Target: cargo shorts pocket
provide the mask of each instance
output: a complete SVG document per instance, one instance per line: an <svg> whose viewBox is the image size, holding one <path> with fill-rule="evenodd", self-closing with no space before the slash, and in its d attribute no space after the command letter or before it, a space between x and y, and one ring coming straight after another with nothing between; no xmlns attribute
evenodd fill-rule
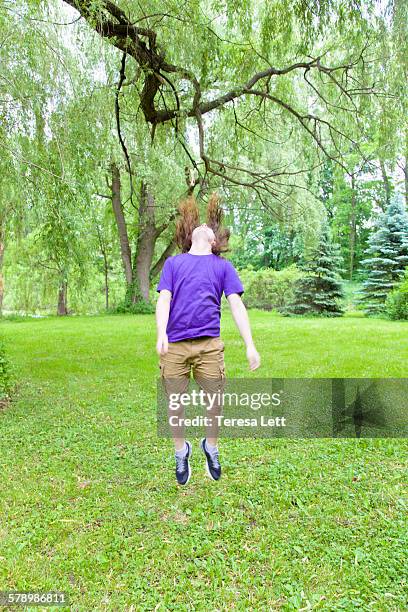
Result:
<svg viewBox="0 0 408 612"><path fill-rule="evenodd" d="M165 369L164 362L163 364L160 360L158 363L158 365L160 372L161 377L164 378L164 373Z"/></svg>
<svg viewBox="0 0 408 612"><path fill-rule="evenodd" d="M225 370L224 351L225 345L223 341L222 341L220 337L218 340L219 350L218 358L219 362L220 374L222 379L225 379Z"/></svg>
<svg viewBox="0 0 408 612"><path fill-rule="evenodd" d="M219 360L219 363L220 375L222 379L225 379L225 366L223 358Z"/></svg>
<svg viewBox="0 0 408 612"><path fill-rule="evenodd" d="M225 366L224 355L224 351L223 349L219 352L218 356L218 360L220 375L221 379L225 379Z"/></svg>

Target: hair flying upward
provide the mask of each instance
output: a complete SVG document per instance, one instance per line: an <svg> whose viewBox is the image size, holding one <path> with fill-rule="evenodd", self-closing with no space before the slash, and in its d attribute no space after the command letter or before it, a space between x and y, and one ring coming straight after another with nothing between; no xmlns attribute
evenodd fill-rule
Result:
<svg viewBox="0 0 408 612"><path fill-rule="evenodd" d="M199 209L195 198L192 194L180 201L179 208L180 215L176 223L176 240L177 244L183 253L188 252L192 244L192 234L194 229L200 225L200 218ZM224 214L220 206L218 193L213 192L210 196L207 206L207 225L214 231L216 242L212 248L212 252L217 255L228 250L228 243L230 235L230 229L222 227Z"/></svg>

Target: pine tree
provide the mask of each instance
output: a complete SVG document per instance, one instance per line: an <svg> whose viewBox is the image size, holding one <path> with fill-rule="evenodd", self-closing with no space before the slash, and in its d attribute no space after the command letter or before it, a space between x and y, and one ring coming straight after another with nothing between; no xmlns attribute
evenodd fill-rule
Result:
<svg viewBox="0 0 408 612"><path fill-rule="evenodd" d="M365 253L370 256L362 261L363 269L367 277L363 284L360 301L368 314L375 314L384 310L385 301L388 294L401 280L408 262L408 217L403 201L396 197L389 205L384 213L379 216L376 226L376 230L372 233L369 239L369 246Z"/></svg>
<svg viewBox="0 0 408 612"><path fill-rule="evenodd" d="M341 280L339 274L342 258L339 253L339 247L332 242L329 225L326 221L322 227L319 243L317 247L302 267L307 274L296 283L293 303L285 309L284 314L309 314L331 316L340 316L345 312L341 302L344 296Z"/></svg>

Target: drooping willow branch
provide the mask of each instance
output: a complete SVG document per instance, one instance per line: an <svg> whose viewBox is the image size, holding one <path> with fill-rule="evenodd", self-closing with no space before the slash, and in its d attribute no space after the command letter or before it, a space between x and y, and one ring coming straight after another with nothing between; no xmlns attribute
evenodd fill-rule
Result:
<svg viewBox="0 0 408 612"><path fill-rule="evenodd" d="M129 155L127 149L126 145L121 132L120 115L120 110L119 97L122 86L126 78L126 53L124 52L122 56L119 80L115 93L115 113L116 123L119 141L121 145L123 152L125 156L128 168L130 185L130 193L129 198L131 203L134 208L136 208L133 202L133 194L134 190L133 185L131 164Z"/></svg>
<svg viewBox="0 0 408 612"><path fill-rule="evenodd" d="M180 117L191 117L197 125L200 155L206 174L217 176L224 182L243 186L281 201L282 195L282 182L278 183L277 176L285 177L288 173L284 168L280 173L251 170L237 166L229 166L222 161L211 159L206 152L203 116L232 102L255 96L259 101L258 113L267 103L286 113L312 138L321 154L338 164L348 173L343 157L342 144L359 152L365 163L369 162L359 147L357 139L339 128L330 118L332 111L340 111L352 115L359 126L359 112L355 100L364 95L381 95L375 89L375 82L368 86L360 83L354 74L356 68L367 63L365 56L368 46L368 40L354 60L334 66L323 64L324 54L280 68L269 65L264 69L253 74L250 79L211 99L203 100L201 84L191 70L167 61L163 47L157 44L157 33L151 28L139 27L136 22L132 23L123 10L110 0L104 0L99 9L92 9L86 0L63 0L68 4L76 8L101 37L107 39L116 47L135 60L143 74L143 86L140 92L140 107L147 123L152 126L152 138L157 125L174 121L178 140L178 121ZM327 117L299 110L293 102L284 100L269 91L270 79L300 72L310 92L315 95L328 112ZM182 105L173 79L189 82L193 89L192 96ZM315 74L322 87L331 85L338 94L336 101L330 101L313 80ZM165 86L169 86L174 105L168 104L164 96ZM234 107L235 125L245 129L250 129L243 125ZM296 187L305 188L289 182L287 195ZM260 133L259 137L267 142L266 138ZM191 161L192 157L182 144Z"/></svg>

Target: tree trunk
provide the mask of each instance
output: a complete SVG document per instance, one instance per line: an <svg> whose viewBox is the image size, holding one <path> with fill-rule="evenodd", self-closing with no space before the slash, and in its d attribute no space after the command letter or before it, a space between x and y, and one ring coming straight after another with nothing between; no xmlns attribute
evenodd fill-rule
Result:
<svg viewBox="0 0 408 612"><path fill-rule="evenodd" d="M68 314L67 301L67 282L65 278L61 278L61 279L58 291L58 298L57 315L64 316Z"/></svg>
<svg viewBox="0 0 408 612"><path fill-rule="evenodd" d="M166 220L160 225L156 224L155 205L155 200L146 183L142 180L139 200L138 215L138 230L134 252L132 254L126 222L121 200L121 187L120 172L118 167L113 161L111 165L112 181L111 188L112 205L118 231L123 266L127 285L126 294L126 300L133 304L143 300L149 301L150 280L160 272L166 258L171 255L177 245L173 238L153 266L153 259L157 240L170 224L176 216L176 210L171 211Z"/></svg>
<svg viewBox="0 0 408 612"><path fill-rule="evenodd" d="M158 275L161 271L166 259L173 254L176 247L176 242L174 237L151 269L150 274L150 278L151 280Z"/></svg>
<svg viewBox="0 0 408 612"><path fill-rule="evenodd" d="M109 293L108 274L108 269L106 265L106 263L104 268L105 284L105 307L107 311L109 307Z"/></svg>
<svg viewBox="0 0 408 612"><path fill-rule="evenodd" d="M138 288L143 299L149 301L150 273L154 252L155 244L158 236L155 223L154 204L154 199L152 195L148 190L146 185L142 180L139 204L139 228L136 246L134 264L134 276L138 282ZM137 298L134 293L133 299Z"/></svg>
<svg viewBox="0 0 408 612"><path fill-rule="evenodd" d="M112 194L112 205L118 231L119 237L122 261L124 269L126 281L129 286L132 282L133 278L132 271L131 252L126 224L121 199L121 182L119 169L115 162L111 162L111 166L112 182L111 186Z"/></svg>
<svg viewBox="0 0 408 612"><path fill-rule="evenodd" d="M355 178L353 174L351 183L352 189L351 205L350 222L349 249L350 250L349 269L349 279L351 282L353 278L354 266L355 253L356 237L356 199Z"/></svg>
<svg viewBox="0 0 408 612"><path fill-rule="evenodd" d="M101 231L97 222L96 223L96 228L98 239L100 251L102 255L104 264L104 281L105 301L105 305L107 311L109 307L109 266L106 246L103 239Z"/></svg>
<svg viewBox="0 0 408 612"><path fill-rule="evenodd" d="M382 175L384 185L385 195L386 204L385 209L389 206L391 199L391 187L389 177L388 177L384 161L380 160L381 173Z"/></svg>

